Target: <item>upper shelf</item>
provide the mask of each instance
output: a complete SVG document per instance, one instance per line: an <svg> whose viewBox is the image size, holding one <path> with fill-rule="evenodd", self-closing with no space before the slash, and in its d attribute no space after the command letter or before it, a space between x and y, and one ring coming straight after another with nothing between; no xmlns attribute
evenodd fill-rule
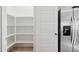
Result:
<svg viewBox="0 0 79 59"><path fill-rule="evenodd" d="M33 35L33 33L16 33L16 35Z"/></svg>
<svg viewBox="0 0 79 59"><path fill-rule="evenodd" d="M34 26L31 24L27 24L29 25L15 25L18 26Z"/></svg>
<svg viewBox="0 0 79 59"><path fill-rule="evenodd" d="M11 27L20 26L33 26L33 24L19 24L17 25L7 25L7 27Z"/></svg>
<svg viewBox="0 0 79 59"><path fill-rule="evenodd" d="M26 26L33 25L33 18L31 17L16 17L16 26Z"/></svg>
<svg viewBox="0 0 79 59"><path fill-rule="evenodd" d="M15 33L17 34L13 33L15 34L11 34L7 36L7 38L12 36L19 35L33 35L33 33Z"/></svg>

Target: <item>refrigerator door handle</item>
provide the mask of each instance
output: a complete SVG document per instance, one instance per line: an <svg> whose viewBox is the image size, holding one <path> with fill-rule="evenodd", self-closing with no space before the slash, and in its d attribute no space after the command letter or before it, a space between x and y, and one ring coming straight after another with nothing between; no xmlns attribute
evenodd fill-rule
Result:
<svg viewBox="0 0 79 59"><path fill-rule="evenodd" d="M70 40L72 44L72 38L73 40L72 34L73 36L72 27L72 16L71 18L71 31L70 29L71 33L71 39Z"/></svg>
<svg viewBox="0 0 79 59"><path fill-rule="evenodd" d="M75 21L75 34L74 38L75 36L74 41L74 45L76 42L77 30L76 19L74 17Z"/></svg>

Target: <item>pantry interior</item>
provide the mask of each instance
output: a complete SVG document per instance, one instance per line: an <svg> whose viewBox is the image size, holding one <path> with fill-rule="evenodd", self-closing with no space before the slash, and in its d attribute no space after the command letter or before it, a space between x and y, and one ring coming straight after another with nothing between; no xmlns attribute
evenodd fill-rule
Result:
<svg viewBox="0 0 79 59"><path fill-rule="evenodd" d="M7 47L6 47L8 52L16 52L20 51L21 53L21 51L32 52L33 50L33 45L34 31L34 26L33 11L33 7L25 7L19 6L21 7L17 6L16 7L12 6L8 6L10 7L6 7L6 11L7 25L6 23L7 28L6 31L7 29L7 34L6 38L7 42Z"/></svg>

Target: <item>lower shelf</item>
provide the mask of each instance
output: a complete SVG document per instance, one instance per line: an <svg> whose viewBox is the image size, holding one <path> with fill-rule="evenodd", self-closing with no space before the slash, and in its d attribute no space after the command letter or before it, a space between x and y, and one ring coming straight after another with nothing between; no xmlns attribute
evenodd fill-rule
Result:
<svg viewBox="0 0 79 59"><path fill-rule="evenodd" d="M13 48L8 52L33 52L33 47L15 47Z"/></svg>
<svg viewBox="0 0 79 59"><path fill-rule="evenodd" d="M7 47L7 49L14 45L14 44L19 43L32 43L33 45L33 41L16 41L18 42L14 42Z"/></svg>

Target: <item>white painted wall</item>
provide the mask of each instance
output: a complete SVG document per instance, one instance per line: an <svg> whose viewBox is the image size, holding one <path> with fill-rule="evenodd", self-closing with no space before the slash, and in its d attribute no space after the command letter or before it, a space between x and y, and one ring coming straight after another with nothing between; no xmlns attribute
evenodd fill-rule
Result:
<svg viewBox="0 0 79 59"><path fill-rule="evenodd" d="M17 17L33 17L33 6L7 6L6 9L7 13Z"/></svg>
<svg viewBox="0 0 79 59"><path fill-rule="evenodd" d="M54 34L57 33L58 29L57 25L58 27L58 21L57 23L58 19L57 15L58 17L57 11L57 7L52 6L54 7L50 6L52 7L48 6L39 6L41 7L37 6L38 7L34 7L34 11L35 25L35 35L36 33L35 37L36 36L34 41L35 41L34 47L35 46L34 50L38 52L57 52L58 50L58 36Z"/></svg>
<svg viewBox="0 0 79 59"><path fill-rule="evenodd" d="M33 17L33 7L31 6L21 6L14 8L16 9L15 12L15 16L18 17Z"/></svg>
<svg viewBox="0 0 79 59"><path fill-rule="evenodd" d="M6 12L11 15L15 16L15 6L7 6L6 8Z"/></svg>

